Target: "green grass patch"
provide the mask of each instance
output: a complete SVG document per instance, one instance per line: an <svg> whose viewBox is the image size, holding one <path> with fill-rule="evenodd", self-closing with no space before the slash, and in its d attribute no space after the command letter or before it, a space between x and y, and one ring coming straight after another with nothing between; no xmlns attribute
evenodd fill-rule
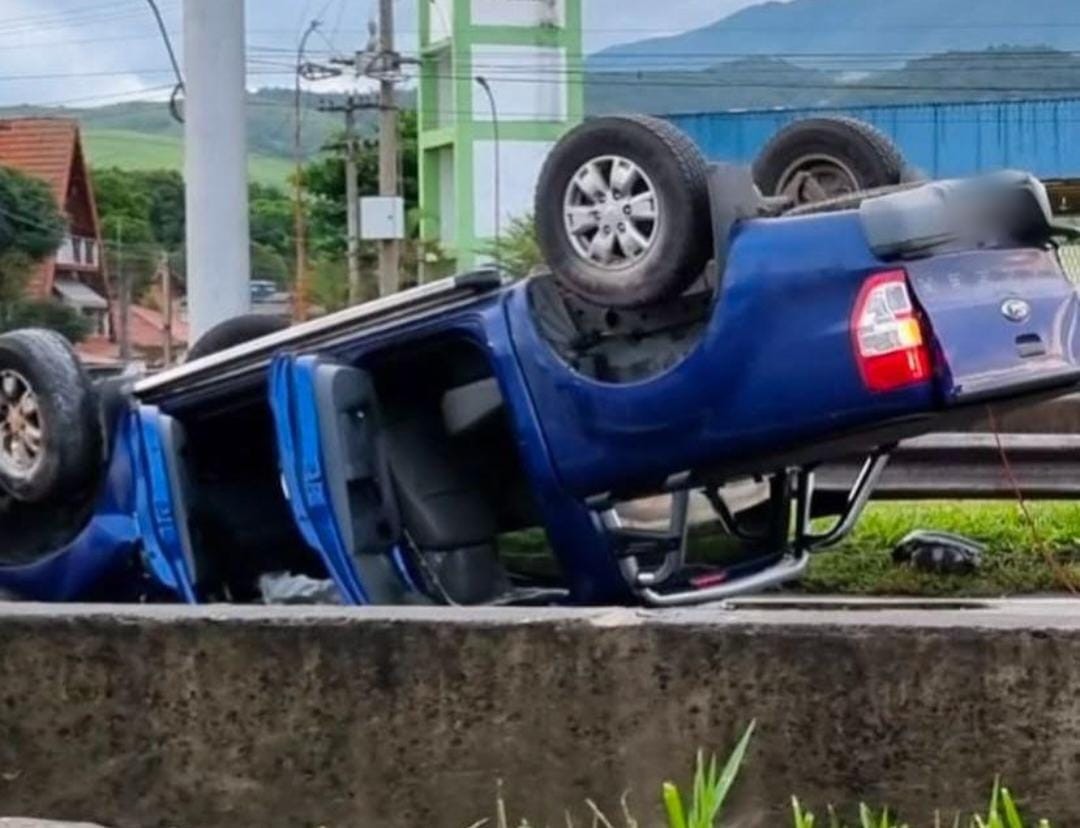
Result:
<svg viewBox="0 0 1080 828"><path fill-rule="evenodd" d="M902 502L871 504L852 536L838 548L816 555L799 589L813 593L877 595L983 597L1064 590L1058 573L1063 569L1080 583L1080 503L1052 502L1028 504L1036 529L1035 536L1016 502ZM916 529L932 529L955 532L985 543L988 548L979 572L965 577L929 574L892 563L891 549L909 532Z"/></svg>
<svg viewBox="0 0 1080 828"><path fill-rule="evenodd" d="M88 156L92 166L101 168L116 167L126 170L153 170L162 169L183 171L183 142L181 138L169 135L156 135L129 130L113 129L89 129L84 136ZM249 176L251 180L263 184L285 187L294 165L288 159L256 154L249 156Z"/></svg>

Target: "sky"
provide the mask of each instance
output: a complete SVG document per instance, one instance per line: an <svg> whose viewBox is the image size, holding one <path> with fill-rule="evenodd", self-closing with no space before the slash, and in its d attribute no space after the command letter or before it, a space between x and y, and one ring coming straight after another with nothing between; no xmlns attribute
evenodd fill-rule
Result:
<svg viewBox="0 0 1080 828"><path fill-rule="evenodd" d="M0 107L25 103L88 106L137 98L166 96L171 83L168 60L145 0L0 0ZM317 16L322 22L321 33L312 39L314 57L327 56L331 50L347 52L363 47L375 0L247 0L250 86L291 86L290 55L305 24ZM701 27L760 0L583 0L586 52L593 52L611 45ZM416 0L395 0L402 50L415 49L417 23ZM158 0L182 60L181 0Z"/></svg>

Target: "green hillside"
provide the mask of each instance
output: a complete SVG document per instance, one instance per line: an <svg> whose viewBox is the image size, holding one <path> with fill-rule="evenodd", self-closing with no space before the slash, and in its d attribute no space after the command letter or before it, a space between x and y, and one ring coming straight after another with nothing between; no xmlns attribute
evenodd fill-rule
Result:
<svg viewBox="0 0 1080 828"><path fill-rule="evenodd" d="M93 167L117 167L129 170L142 170L165 169L182 171L183 161L183 146L181 138L169 135L151 134L129 130L99 129L87 129L84 137L90 162ZM249 175L252 180L263 184L285 187L293 168L292 163L284 158L252 153L249 160Z"/></svg>

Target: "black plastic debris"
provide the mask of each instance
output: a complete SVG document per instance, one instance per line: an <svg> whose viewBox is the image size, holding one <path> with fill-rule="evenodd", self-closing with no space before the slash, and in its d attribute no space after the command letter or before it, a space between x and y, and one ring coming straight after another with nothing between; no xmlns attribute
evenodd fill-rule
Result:
<svg viewBox="0 0 1080 828"><path fill-rule="evenodd" d="M934 574L963 575L975 573L980 566L987 546L969 538L952 533L923 530L917 530L905 536L893 550L894 564L908 565L917 570Z"/></svg>

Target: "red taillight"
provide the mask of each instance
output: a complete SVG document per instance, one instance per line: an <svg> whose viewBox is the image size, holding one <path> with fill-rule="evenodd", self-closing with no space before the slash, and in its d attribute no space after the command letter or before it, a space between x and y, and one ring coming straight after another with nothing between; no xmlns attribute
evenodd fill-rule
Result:
<svg viewBox="0 0 1080 828"><path fill-rule="evenodd" d="M927 381L931 375L931 362L920 322L911 299L905 272L897 270L877 274L869 278L860 291L851 321L851 327L856 359L864 382L871 391L888 391Z"/></svg>

